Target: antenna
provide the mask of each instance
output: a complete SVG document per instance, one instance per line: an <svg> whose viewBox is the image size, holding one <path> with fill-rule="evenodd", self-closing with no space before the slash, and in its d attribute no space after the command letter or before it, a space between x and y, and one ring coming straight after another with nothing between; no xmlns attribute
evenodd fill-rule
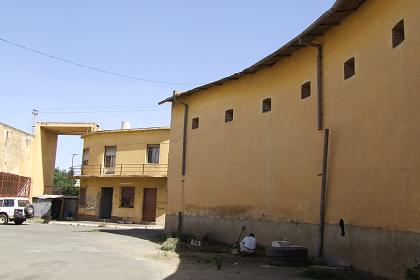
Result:
<svg viewBox="0 0 420 280"><path fill-rule="evenodd" d="M39 114L39 110L38 110L34 108L33 107L32 113L33 117L32 132L34 134L35 134L36 120L37 115Z"/></svg>

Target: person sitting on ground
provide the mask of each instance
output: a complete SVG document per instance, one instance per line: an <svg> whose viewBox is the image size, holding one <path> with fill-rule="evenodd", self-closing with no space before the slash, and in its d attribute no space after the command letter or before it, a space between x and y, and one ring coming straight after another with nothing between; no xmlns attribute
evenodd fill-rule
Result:
<svg viewBox="0 0 420 280"><path fill-rule="evenodd" d="M256 250L256 247L257 241L254 234L252 233L251 233L243 239L240 243L240 249L241 255L250 254L254 254Z"/></svg>

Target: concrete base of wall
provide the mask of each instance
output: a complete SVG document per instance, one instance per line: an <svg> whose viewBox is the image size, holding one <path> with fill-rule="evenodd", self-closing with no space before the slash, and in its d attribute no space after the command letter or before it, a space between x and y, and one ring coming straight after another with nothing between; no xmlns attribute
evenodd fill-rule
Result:
<svg viewBox="0 0 420 280"><path fill-rule="evenodd" d="M101 219L97 216L91 215L79 215L78 218L78 220L91 221L103 221L103 219ZM164 226L165 224L165 220L163 219L157 219L156 222L152 223L148 223L137 220L133 220L133 224L148 224ZM117 216L112 216L111 219L106 219L106 221L117 222L121 221L125 218Z"/></svg>
<svg viewBox="0 0 420 280"><path fill-rule="evenodd" d="M371 272L375 274L394 279L402 279L403 272L402 265L411 265L415 259L420 260L420 234L416 233L363 228L352 226L345 226L346 235L342 237L340 228L336 225L327 224L325 228L325 239L324 256L328 263L342 265L350 265L357 269ZM208 235L210 239L224 242L228 244L236 242L242 226L246 226L246 233L254 232L260 245L270 245L272 240L281 240L285 238L295 244L307 247L311 256L316 256L319 240L319 226L314 224L294 223L282 223L271 221L250 219L197 216L187 216L182 216L182 231L202 236ZM166 233L172 233L177 232L179 219L178 215L166 215Z"/></svg>

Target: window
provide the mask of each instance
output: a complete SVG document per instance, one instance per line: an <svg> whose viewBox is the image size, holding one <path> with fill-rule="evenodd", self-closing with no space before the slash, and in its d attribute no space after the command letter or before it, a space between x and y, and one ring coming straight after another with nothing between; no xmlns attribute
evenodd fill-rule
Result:
<svg viewBox="0 0 420 280"><path fill-rule="evenodd" d="M225 111L225 122L232 122L233 120L233 109L228 109L230 110Z"/></svg>
<svg viewBox="0 0 420 280"><path fill-rule="evenodd" d="M88 148L83 150L82 163L83 166L88 165L89 159L89 150Z"/></svg>
<svg viewBox="0 0 420 280"><path fill-rule="evenodd" d="M157 164L159 163L160 145L158 144L152 144L147 146L147 161L148 163Z"/></svg>
<svg viewBox="0 0 420 280"><path fill-rule="evenodd" d="M199 126L199 118L193 118L192 121L192 129L197 129Z"/></svg>
<svg viewBox="0 0 420 280"><path fill-rule="evenodd" d="M80 187L79 194L79 206L83 208L84 207L86 207L86 187L82 187L81 189Z"/></svg>
<svg viewBox="0 0 420 280"><path fill-rule="evenodd" d="M353 76L355 75L355 61L354 57L349 59L344 63L344 79L348 79Z"/></svg>
<svg viewBox="0 0 420 280"><path fill-rule="evenodd" d="M265 113L271 111L271 98L267 98L263 100L262 107L262 112Z"/></svg>
<svg viewBox="0 0 420 280"><path fill-rule="evenodd" d="M122 187L121 190L121 207L124 208L133 208L134 206L134 187Z"/></svg>
<svg viewBox="0 0 420 280"><path fill-rule="evenodd" d="M25 207L29 204L31 203L27 200L18 200L18 207Z"/></svg>
<svg viewBox="0 0 420 280"><path fill-rule="evenodd" d="M14 200L12 199L5 199L3 205L3 207L14 207Z"/></svg>
<svg viewBox="0 0 420 280"><path fill-rule="evenodd" d="M104 173L107 174L114 174L115 172L116 153L116 146L107 146L105 147L104 162Z"/></svg>
<svg viewBox="0 0 420 280"><path fill-rule="evenodd" d="M304 99L310 96L311 94L311 82L307 81L309 82L304 83L301 87L301 99Z"/></svg>
<svg viewBox="0 0 420 280"><path fill-rule="evenodd" d="M3 200L0 200L0 207L3 207Z"/></svg>
<svg viewBox="0 0 420 280"><path fill-rule="evenodd" d="M401 20L393 27L392 32L392 42L393 48L394 48L401 44L405 39L404 20Z"/></svg>

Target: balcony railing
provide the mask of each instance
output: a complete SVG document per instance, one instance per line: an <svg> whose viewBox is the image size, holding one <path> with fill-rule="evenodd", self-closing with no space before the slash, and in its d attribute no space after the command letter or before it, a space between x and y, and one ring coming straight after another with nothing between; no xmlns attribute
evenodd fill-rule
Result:
<svg viewBox="0 0 420 280"><path fill-rule="evenodd" d="M106 175L113 176L142 176L159 177L163 177L167 176L168 164L116 164L115 166L97 165L86 165L73 168L73 173L75 177L88 176L97 176L101 175L106 176Z"/></svg>

